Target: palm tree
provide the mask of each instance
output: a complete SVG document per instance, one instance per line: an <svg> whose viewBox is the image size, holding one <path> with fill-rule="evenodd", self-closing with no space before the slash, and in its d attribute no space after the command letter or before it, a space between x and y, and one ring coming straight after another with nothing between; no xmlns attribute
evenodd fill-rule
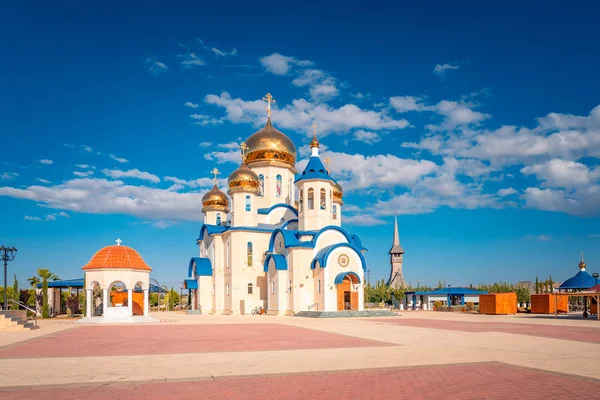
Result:
<svg viewBox="0 0 600 400"><path fill-rule="evenodd" d="M35 289L36 289L38 284L42 282L38 276L33 276L29 278L27 278L27 280L32 288Z"/></svg>

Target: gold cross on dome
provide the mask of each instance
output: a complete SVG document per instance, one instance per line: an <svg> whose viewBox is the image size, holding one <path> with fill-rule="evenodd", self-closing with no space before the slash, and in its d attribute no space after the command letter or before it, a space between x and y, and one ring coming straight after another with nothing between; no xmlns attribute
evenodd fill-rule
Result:
<svg viewBox="0 0 600 400"><path fill-rule="evenodd" d="M245 153L248 148L248 147L245 142L242 141L237 147L240 149L241 149L241 153L242 161L243 163L245 160Z"/></svg>
<svg viewBox="0 0 600 400"><path fill-rule="evenodd" d="M220 171L215 167L210 173L214 175L214 176L213 180L215 185L217 184L217 177L220 173Z"/></svg>
<svg viewBox="0 0 600 400"><path fill-rule="evenodd" d="M271 103L276 103L276 102L270 93L267 93L262 99L262 100L267 102L267 108L266 108L269 120L271 117Z"/></svg>
<svg viewBox="0 0 600 400"><path fill-rule="evenodd" d="M317 125L315 124L312 125L313 131L313 136L316 137L317 129Z"/></svg>
<svg viewBox="0 0 600 400"><path fill-rule="evenodd" d="M580 254L581 254L581 259L583 262L584 258L584 253L582 250Z"/></svg>
<svg viewBox="0 0 600 400"><path fill-rule="evenodd" d="M324 160L326 165L326 168L329 175L330 172L330 166L331 160L327 155Z"/></svg>

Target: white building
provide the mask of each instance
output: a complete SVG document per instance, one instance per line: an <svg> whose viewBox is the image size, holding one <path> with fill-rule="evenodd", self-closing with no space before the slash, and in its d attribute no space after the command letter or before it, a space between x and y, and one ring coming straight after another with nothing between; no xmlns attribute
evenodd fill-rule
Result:
<svg viewBox="0 0 600 400"><path fill-rule="evenodd" d="M321 311L364 310L363 286L366 263L363 255L364 249L359 239L342 228L342 188L330 175L320 159L318 141L315 134L311 142L311 156L303 172L296 176L296 146L287 136L273 127L270 118L271 95L266 95L269 117L265 126L239 145L242 151L242 164L228 178L228 196L217 187L215 170L215 185L203 198L204 221L197 241L199 256L190 260L185 286L192 294L192 310L199 310L203 313L232 314L247 314L257 307L263 307L269 315L287 315L308 309Z"/></svg>

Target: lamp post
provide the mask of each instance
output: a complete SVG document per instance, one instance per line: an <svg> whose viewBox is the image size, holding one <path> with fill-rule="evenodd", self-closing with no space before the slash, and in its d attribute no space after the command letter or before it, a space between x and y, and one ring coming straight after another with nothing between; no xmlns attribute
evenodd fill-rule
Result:
<svg viewBox="0 0 600 400"><path fill-rule="evenodd" d="M597 286L598 282L598 278L600 275L599 273L592 273L592 277L596 278L595 279L595 283Z"/></svg>
<svg viewBox="0 0 600 400"><path fill-rule="evenodd" d="M4 264L4 306L5 310L8 310L7 287L7 264L9 261L13 261L16 256L17 248L13 247L5 247L3 244L0 248L0 256Z"/></svg>

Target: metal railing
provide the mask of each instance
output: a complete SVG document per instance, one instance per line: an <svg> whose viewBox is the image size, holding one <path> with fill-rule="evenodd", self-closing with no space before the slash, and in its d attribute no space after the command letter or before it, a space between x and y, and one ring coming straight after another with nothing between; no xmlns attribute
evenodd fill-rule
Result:
<svg viewBox="0 0 600 400"><path fill-rule="evenodd" d="M316 311L318 311L318 304L320 303L315 303L313 304L308 306L307 310L309 311L316 307Z"/></svg>
<svg viewBox="0 0 600 400"><path fill-rule="evenodd" d="M18 301L16 301L12 299L9 299L7 300L16 304L33 313L33 318L35 326L37 326L37 312L26 305ZM29 320L29 318L26 313L26 319Z"/></svg>

